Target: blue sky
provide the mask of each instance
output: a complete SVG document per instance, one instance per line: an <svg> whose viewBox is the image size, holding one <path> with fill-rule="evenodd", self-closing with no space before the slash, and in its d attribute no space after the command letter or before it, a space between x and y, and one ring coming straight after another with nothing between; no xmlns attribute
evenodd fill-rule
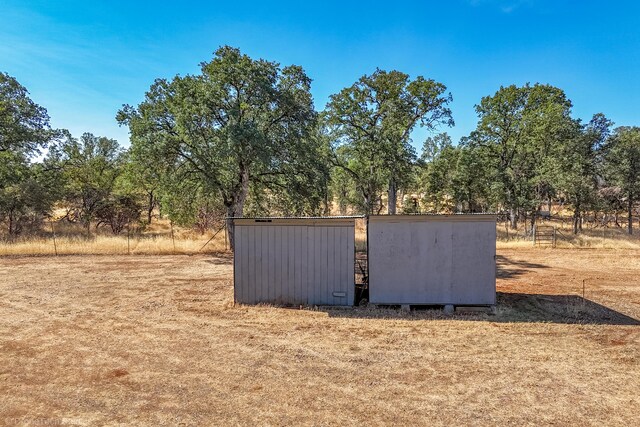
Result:
<svg viewBox="0 0 640 427"><path fill-rule="evenodd" d="M218 45L234 45L251 56L303 66L313 81L312 89L317 109L324 109L328 96L378 68L399 70L414 76L421 75L443 82L453 94L452 108L456 126L447 130L455 141L474 129L477 121L473 106L503 85L542 82L562 87L574 104L574 115L587 121L594 113L603 112L618 125L640 125L640 1L453 0L449 1L379 2L326 1L322 2L191 2L4 0L0 6L0 69L17 78L30 92L33 99L49 110L53 126L70 129L77 136L86 131L115 138L128 146L128 129L118 127L113 116L123 103L138 104L155 78L198 72L198 63L210 59ZM420 148L426 132L415 132L414 144Z"/></svg>

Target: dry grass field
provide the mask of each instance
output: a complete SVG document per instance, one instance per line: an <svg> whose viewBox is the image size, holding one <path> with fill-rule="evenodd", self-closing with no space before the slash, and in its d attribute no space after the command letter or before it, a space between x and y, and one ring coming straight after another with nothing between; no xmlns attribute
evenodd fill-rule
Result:
<svg viewBox="0 0 640 427"><path fill-rule="evenodd" d="M126 230L117 236L104 229L92 231L91 237L86 238L86 230L78 224L71 224L64 221L55 223L56 234L51 232L53 226L48 222L38 234L21 236L13 241L0 240L0 256L39 255L123 255L164 255L214 253L225 252L228 247L225 230L220 230L220 223L202 235L191 228L172 227L168 219L164 218L155 220L152 225L145 227L144 230L134 229L127 238ZM629 236L624 227L610 227L586 228L578 235L573 235L568 221L556 219L540 224L555 226L558 230L557 248L640 249L640 238L639 233ZM532 246L532 235L527 235L522 227L516 232L507 229L502 222L497 224L497 248L502 249L527 248ZM366 227L364 219L357 219L355 227L356 247L363 252L366 248Z"/></svg>
<svg viewBox="0 0 640 427"><path fill-rule="evenodd" d="M292 309L263 306L233 306L231 258L224 255L6 257L0 259L0 425L194 425L572 425L640 425L640 250L539 249L527 248L499 249L499 308L496 316L483 314L444 316L441 312L358 309Z"/></svg>

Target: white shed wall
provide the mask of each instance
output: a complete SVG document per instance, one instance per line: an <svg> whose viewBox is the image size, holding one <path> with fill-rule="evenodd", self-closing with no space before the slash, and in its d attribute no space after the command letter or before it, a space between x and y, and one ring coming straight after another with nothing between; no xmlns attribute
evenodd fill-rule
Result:
<svg viewBox="0 0 640 427"><path fill-rule="evenodd" d="M353 305L355 288L354 281L354 222L341 220L333 223L329 220L315 221L300 219L274 220L270 222L257 222L245 219L236 221L235 229L236 235L234 261L234 296L236 302L248 304L264 303L304 305Z"/></svg>
<svg viewBox="0 0 640 427"><path fill-rule="evenodd" d="M446 304L469 305L494 305L496 296L495 287L496 224L494 216L462 215L440 216L370 216L369 221L368 245L369 249L369 284L370 302L377 304Z"/></svg>

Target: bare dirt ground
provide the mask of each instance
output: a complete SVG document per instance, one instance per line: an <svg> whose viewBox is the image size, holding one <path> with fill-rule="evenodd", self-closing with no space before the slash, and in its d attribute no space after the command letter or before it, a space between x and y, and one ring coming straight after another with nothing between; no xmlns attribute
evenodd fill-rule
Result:
<svg viewBox="0 0 640 427"><path fill-rule="evenodd" d="M394 310L342 309L301 310L271 307L232 306L231 260L227 257L198 256L92 256L0 258L0 425L484 425L640 425L640 262L640 251L541 249L499 249L498 315L457 315L447 318L438 311L399 312Z"/></svg>

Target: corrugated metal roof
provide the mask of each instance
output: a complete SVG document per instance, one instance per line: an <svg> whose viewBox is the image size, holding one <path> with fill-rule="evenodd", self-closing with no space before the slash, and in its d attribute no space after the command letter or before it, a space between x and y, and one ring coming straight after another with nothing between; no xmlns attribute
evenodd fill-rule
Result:
<svg viewBox="0 0 640 427"><path fill-rule="evenodd" d="M224 219L238 219L261 220L286 219L286 220L293 219L314 220L337 219L354 219L365 218L365 216L361 215L359 216L284 216L262 217L227 217Z"/></svg>
<svg viewBox="0 0 640 427"><path fill-rule="evenodd" d="M493 222L497 221L497 215L493 214L423 214L418 215L375 215L368 218L369 223L376 222L374 223L383 222L389 223L406 222L489 222Z"/></svg>
<svg viewBox="0 0 640 427"><path fill-rule="evenodd" d="M495 216L499 214L495 213L453 213L449 214L427 213L404 213L402 214L390 214L368 215L371 217L375 216L376 217L382 217L405 216L465 216L469 215L480 216Z"/></svg>
<svg viewBox="0 0 640 427"><path fill-rule="evenodd" d="M225 219L249 219L256 220L279 219L353 219L367 218L367 215L347 215L343 216L280 216L258 217L225 217ZM368 215L368 216L373 217L415 216L436 216L440 217L449 216L466 216L470 215L479 216L495 216L499 214L495 213L456 213L448 214L426 213L409 213L405 214L397 214L389 215L391 214Z"/></svg>

